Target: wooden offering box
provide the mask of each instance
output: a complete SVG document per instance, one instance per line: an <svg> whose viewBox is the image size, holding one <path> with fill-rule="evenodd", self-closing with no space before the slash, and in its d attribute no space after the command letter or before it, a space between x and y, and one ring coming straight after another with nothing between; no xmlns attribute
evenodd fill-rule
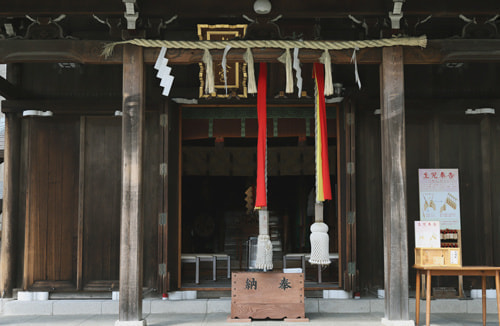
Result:
<svg viewBox="0 0 500 326"><path fill-rule="evenodd" d="M285 321L309 321L305 316L304 293L304 273L253 272L237 272L232 274L231 305L231 315L228 321L243 322L251 319L281 319L285 318Z"/></svg>
<svg viewBox="0 0 500 326"><path fill-rule="evenodd" d="M461 266L461 248L415 248L415 265L420 266L447 266L454 267Z"/></svg>

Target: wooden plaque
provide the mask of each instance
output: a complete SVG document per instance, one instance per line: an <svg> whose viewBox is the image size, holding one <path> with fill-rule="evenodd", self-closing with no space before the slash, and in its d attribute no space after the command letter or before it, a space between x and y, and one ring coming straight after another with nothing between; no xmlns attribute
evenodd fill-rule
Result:
<svg viewBox="0 0 500 326"><path fill-rule="evenodd" d="M290 321L298 319L304 321L308 321L305 317L304 292L304 273L257 272L238 272L232 273L231 308L231 317L233 320L238 319L281 319L285 318Z"/></svg>
<svg viewBox="0 0 500 326"><path fill-rule="evenodd" d="M230 62L226 64L226 73L228 93L226 95L222 63L219 59L213 61L215 77L214 75L215 92L211 94L204 94L205 74L205 68L203 63L199 63L200 69L199 77L200 79L200 85L199 94L200 98L207 97L227 98L231 96L235 96L245 98L247 97L247 84L246 62ZM244 38L247 26L246 24L232 25L225 25L221 24L215 25L198 24L198 36L200 40L224 41L225 40L239 39Z"/></svg>

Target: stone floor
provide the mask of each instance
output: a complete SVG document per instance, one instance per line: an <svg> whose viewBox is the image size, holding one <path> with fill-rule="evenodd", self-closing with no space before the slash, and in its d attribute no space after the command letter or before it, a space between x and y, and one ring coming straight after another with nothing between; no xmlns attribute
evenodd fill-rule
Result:
<svg viewBox="0 0 500 326"><path fill-rule="evenodd" d="M339 314L329 313L308 313L309 322L295 322L293 323L273 320L255 321L247 323L227 323L228 313L220 313L194 314L179 313L163 314L145 314L147 325L160 326L172 326L177 325L181 326L222 325L235 325L278 326L286 325L335 326L369 326L382 325L381 321L383 317L383 313L362 313L358 314L346 313ZM0 316L0 325L33 326L51 325L80 326L101 326L106 325L113 326L118 318L115 314L107 315L92 315L84 314L82 315L63 315L41 316L37 315L23 316ZM431 326L477 326L482 325L481 314L452 314L434 313L431 317ZM487 317L487 326L498 325L498 318L496 314L489 314ZM425 323L425 315L421 315L421 325Z"/></svg>

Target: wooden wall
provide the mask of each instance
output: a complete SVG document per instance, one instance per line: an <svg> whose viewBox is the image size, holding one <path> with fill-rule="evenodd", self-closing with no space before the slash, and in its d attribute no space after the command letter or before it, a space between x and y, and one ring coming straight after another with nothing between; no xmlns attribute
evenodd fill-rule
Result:
<svg viewBox="0 0 500 326"><path fill-rule="evenodd" d="M25 288L31 285L45 287L51 281L50 287L67 287L76 285L76 269L78 201L78 165L79 119L57 119L29 118L24 121L24 126L27 130L25 143L29 146L28 157L22 157L28 162L26 174L26 199L21 201L25 206L24 264L23 282Z"/></svg>
<svg viewBox="0 0 500 326"><path fill-rule="evenodd" d="M500 140L500 117L492 115L465 115L466 107L459 100L449 101L406 101L406 129L408 220L409 267L414 264L414 221L419 219L418 168L459 168L461 217L463 265L485 265L500 264L500 241L497 235L500 230L500 205L496 199L500 194L500 148L496 145ZM357 159L357 222L358 240L357 244L358 262L361 289L383 287L383 242L380 145L380 116L373 113L376 103L359 103L357 115L356 153ZM410 268L410 284L415 285L415 272ZM466 288L477 281L472 278L464 280Z"/></svg>
<svg viewBox="0 0 500 326"><path fill-rule="evenodd" d="M121 119L117 117L89 117L68 116L60 117L23 119L21 190L20 246L23 257L18 269L23 288L71 289L100 290L117 289L119 277L119 251L121 183ZM146 126L144 169L144 286L156 288L158 269L157 227L160 196L159 167L161 145L159 141L159 113L147 113Z"/></svg>
<svg viewBox="0 0 500 326"><path fill-rule="evenodd" d="M119 232L120 228L121 170L121 119L113 117L83 117L82 122L84 130L82 136L85 140L81 152L83 186L82 209L83 231L83 256L82 260L83 266L82 276L84 288L103 286L117 288L119 276L119 255L120 241Z"/></svg>

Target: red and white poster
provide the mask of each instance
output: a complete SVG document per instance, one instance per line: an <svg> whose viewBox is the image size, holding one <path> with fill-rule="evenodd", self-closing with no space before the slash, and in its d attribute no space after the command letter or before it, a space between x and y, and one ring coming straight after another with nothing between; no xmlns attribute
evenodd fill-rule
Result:
<svg viewBox="0 0 500 326"><path fill-rule="evenodd" d="M449 229L460 230L460 211L459 188L459 182L458 169L419 169L419 182L420 204L420 221L440 221L440 229Z"/></svg>
<svg viewBox="0 0 500 326"><path fill-rule="evenodd" d="M415 248L441 248L440 235L440 221L415 221Z"/></svg>

